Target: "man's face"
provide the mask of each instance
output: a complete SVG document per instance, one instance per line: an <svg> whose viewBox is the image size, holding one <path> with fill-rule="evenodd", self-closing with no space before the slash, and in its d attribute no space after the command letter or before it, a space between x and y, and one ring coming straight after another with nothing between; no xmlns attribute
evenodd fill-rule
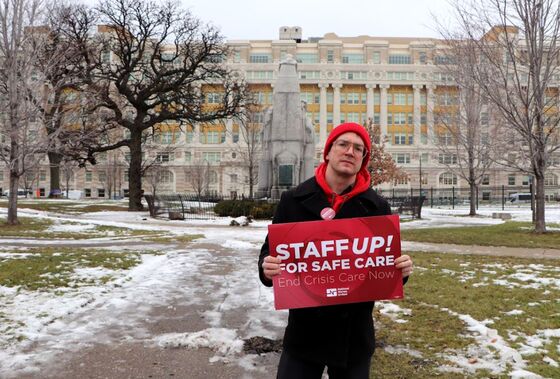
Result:
<svg viewBox="0 0 560 379"><path fill-rule="evenodd" d="M356 133L348 132L339 136L334 142L328 154L327 153L328 165L336 174L344 176L355 176L359 171L363 161L363 153L358 152L355 146L360 146L365 152L365 148L363 140Z"/></svg>

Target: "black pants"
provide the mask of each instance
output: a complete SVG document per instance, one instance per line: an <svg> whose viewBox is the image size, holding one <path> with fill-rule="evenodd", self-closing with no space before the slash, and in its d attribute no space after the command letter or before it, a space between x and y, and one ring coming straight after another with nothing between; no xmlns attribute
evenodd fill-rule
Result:
<svg viewBox="0 0 560 379"><path fill-rule="evenodd" d="M283 352L281 356L278 368L277 379L321 379L325 365L323 364L309 362L301 360ZM352 364L345 368L335 367L327 367L329 379L368 379L371 360L371 358L360 362Z"/></svg>

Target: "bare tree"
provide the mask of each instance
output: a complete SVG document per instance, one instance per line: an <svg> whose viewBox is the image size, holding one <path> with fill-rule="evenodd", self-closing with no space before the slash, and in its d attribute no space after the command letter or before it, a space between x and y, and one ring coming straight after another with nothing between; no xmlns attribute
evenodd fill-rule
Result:
<svg viewBox="0 0 560 379"><path fill-rule="evenodd" d="M59 163L59 170L61 178L65 184L64 188L66 192L65 198L69 198L70 182L74 179L75 175L75 171L77 170L78 166L76 162L71 159L65 158Z"/></svg>
<svg viewBox="0 0 560 379"><path fill-rule="evenodd" d="M243 115L239 119L239 132L242 142L237 149L243 161L246 165L248 170L249 192L249 198L253 199L254 187L257 184L259 159L261 156L262 146L261 135L263 115L263 111L262 107L256 104L251 104L245 106Z"/></svg>
<svg viewBox="0 0 560 379"><path fill-rule="evenodd" d="M203 193L208 193L210 181L210 164L206 161L198 160L184 169L186 180L189 184L192 190L196 193L199 203L199 209L201 206L201 199Z"/></svg>
<svg viewBox="0 0 560 379"><path fill-rule="evenodd" d="M76 122L76 116L83 112L80 93L83 83L81 72L87 66L79 46L71 36L87 34L95 21L95 15L83 5L69 5L63 2L50 2L47 11L48 16L44 26L36 28L43 37L36 49L36 56L34 74L45 86L43 91L29 91L29 97L41 114L45 132L49 135L58 134L56 141L48 152L50 172L50 184L51 194L60 192L60 165L64 157L65 151L70 144L64 139L73 138L78 138L78 134L71 131ZM59 132L64 125L65 133Z"/></svg>
<svg viewBox="0 0 560 379"><path fill-rule="evenodd" d="M448 77L452 77L454 84L438 94L436 107L433 111L436 125L438 129L434 135L434 145L439 149L439 163L444 164L448 169L466 181L469 185L470 205L469 215L476 216L476 203L477 189L492 163L492 156L493 146L497 146L500 142L496 140L495 127L491 127L489 121L488 108L485 104L483 96L475 79L476 67L481 64L477 46L472 40L461 38L440 27L440 31L445 41L445 48L438 52L441 57L445 57L445 64L439 65L440 73Z"/></svg>
<svg viewBox="0 0 560 379"><path fill-rule="evenodd" d="M554 0L478 0L467 3L456 0L454 6L457 15L458 27L467 38L475 43L479 52L482 64L476 66L475 79L483 95L487 97L490 104L498 113L507 129L502 132L506 136L513 131L515 135L511 142L522 142L501 156L499 163L526 172L534 177L536 190L535 225L535 232L541 233L546 232L545 213L545 196L544 185L549 156L560 149L559 126L559 117L555 75L558 75L560 53L558 41L560 34L560 4Z"/></svg>
<svg viewBox="0 0 560 379"><path fill-rule="evenodd" d="M88 143L89 152L86 158L91 161L94 152L113 150L122 147L129 147L131 155L129 174L129 210L142 210L141 196L142 192L142 144L144 131L149 131L161 123L174 120L182 125L220 120L240 113L240 104L246 95L245 87L222 62L229 51L217 29L203 25L200 21L171 1L155 2L147 0L102 0L96 8L104 25L100 27L96 43L91 42L83 51L87 62L97 62L97 69L88 72L87 83L90 90L98 96L99 118L103 119L103 127L123 128L127 130L126 136L113 143ZM220 99L209 107L205 100L209 94ZM102 46L101 50L95 46Z"/></svg>
<svg viewBox="0 0 560 379"><path fill-rule="evenodd" d="M17 197L20 177L37 166L42 154L49 150L49 138L38 132L37 125L38 111L28 96L30 91L43 91L42 84L33 77L37 50L42 38L35 28L40 16L42 4L40 0L0 0L0 106L3 110L0 122L0 132L4 138L0 139L0 160L4 162L9 169L10 177L9 191L10 191L7 224L18 224L17 211Z"/></svg>

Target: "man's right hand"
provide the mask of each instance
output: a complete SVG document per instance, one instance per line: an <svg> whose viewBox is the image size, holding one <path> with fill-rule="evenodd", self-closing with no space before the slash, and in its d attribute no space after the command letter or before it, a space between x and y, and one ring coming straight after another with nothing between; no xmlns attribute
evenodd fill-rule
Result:
<svg viewBox="0 0 560 379"><path fill-rule="evenodd" d="M264 258L262 266L264 275L267 279L272 280L273 277L280 274L281 270L280 266L281 260L279 257L274 257L269 255Z"/></svg>

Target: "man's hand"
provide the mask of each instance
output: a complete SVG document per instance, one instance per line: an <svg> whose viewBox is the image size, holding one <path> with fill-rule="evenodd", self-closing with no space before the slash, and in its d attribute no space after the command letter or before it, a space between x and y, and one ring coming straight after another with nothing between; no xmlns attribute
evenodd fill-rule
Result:
<svg viewBox="0 0 560 379"><path fill-rule="evenodd" d="M266 256L263 261L263 262L262 266L264 275L267 279L272 280L273 277L280 274L281 272L280 265L281 261L279 257L267 256Z"/></svg>
<svg viewBox="0 0 560 379"><path fill-rule="evenodd" d="M403 278L409 276L413 271L413 263L411 258L407 255L402 255L396 259L395 262L395 266L396 268L401 270Z"/></svg>

